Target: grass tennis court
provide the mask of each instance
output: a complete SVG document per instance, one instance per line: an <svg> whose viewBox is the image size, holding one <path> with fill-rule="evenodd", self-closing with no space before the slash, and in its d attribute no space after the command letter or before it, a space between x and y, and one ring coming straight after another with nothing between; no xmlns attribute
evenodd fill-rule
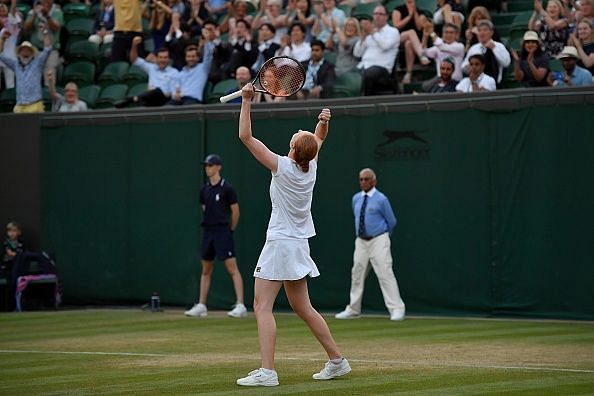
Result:
<svg viewBox="0 0 594 396"><path fill-rule="evenodd" d="M326 359L323 351L300 320L292 314L278 314L277 364L280 386L275 388L245 388L235 385L235 379L259 366L256 325L253 314L244 320L231 319L218 312L211 312L207 318L185 318L180 309L167 309L162 313L143 312L135 309L91 309L0 314L0 395L131 394L313 394L369 395L374 394L448 395L485 394L562 395L594 394L594 322L465 319L410 317L402 322L391 322L385 317L366 317L356 320L339 321L327 314L327 320L339 345L354 369L347 377L322 382L311 379L312 373L319 371Z"/></svg>

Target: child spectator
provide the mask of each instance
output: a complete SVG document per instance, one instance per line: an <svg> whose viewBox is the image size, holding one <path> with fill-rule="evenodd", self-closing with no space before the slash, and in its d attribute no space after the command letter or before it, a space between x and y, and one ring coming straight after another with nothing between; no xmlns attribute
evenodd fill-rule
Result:
<svg viewBox="0 0 594 396"><path fill-rule="evenodd" d="M484 73L485 67L485 57L480 54L470 55L468 61L469 65L468 76L461 80L456 87L456 92L471 93L485 91L496 91L496 83L494 78Z"/></svg>
<svg viewBox="0 0 594 396"><path fill-rule="evenodd" d="M538 33L543 44L545 53L550 57L555 57L560 53L567 42L569 33L568 28L568 22L565 16L565 9L559 0L548 0L546 9L543 8L541 0L534 0L534 11L530 19L528 26L529 30L533 30Z"/></svg>
<svg viewBox="0 0 594 396"><path fill-rule="evenodd" d="M533 31L527 31L524 35L522 42L522 50L519 56L516 51L512 49L512 55L514 59L514 76L516 81L524 83L525 86L532 87L547 86L547 76L549 72L549 57L541 50L541 43L537 33Z"/></svg>

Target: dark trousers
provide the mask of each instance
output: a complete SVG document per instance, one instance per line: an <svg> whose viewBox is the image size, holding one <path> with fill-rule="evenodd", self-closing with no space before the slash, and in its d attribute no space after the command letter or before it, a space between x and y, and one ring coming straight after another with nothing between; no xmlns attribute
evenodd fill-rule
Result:
<svg viewBox="0 0 594 396"><path fill-rule="evenodd" d="M142 33L138 32L131 32L115 31L112 45L111 60L112 62L119 61L128 61L129 56L128 54L131 47L132 41L134 37L138 36L142 37ZM144 49L144 45L140 45L138 48L138 56L143 58L147 55Z"/></svg>
<svg viewBox="0 0 594 396"><path fill-rule="evenodd" d="M166 104L173 105L184 105L201 104L201 101L193 97L187 96L183 96L180 101L177 101L173 99L172 99Z"/></svg>
<svg viewBox="0 0 594 396"><path fill-rule="evenodd" d="M170 99L158 88L144 92L138 96L139 102L143 105L149 107L157 107L165 105Z"/></svg>
<svg viewBox="0 0 594 396"><path fill-rule="evenodd" d="M388 94L393 94L397 91L394 86L394 82L390 78L390 74L386 68L378 66L373 66L363 71L363 84L364 96Z"/></svg>

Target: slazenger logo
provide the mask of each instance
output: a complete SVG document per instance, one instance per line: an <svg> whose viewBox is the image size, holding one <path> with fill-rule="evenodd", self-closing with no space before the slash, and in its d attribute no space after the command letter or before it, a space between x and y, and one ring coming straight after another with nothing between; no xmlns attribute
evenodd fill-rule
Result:
<svg viewBox="0 0 594 396"><path fill-rule="evenodd" d="M428 141L419 135L422 131L403 131L385 130L383 133L385 140L375 147L374 154L375 159L382 161L425 160L430 160L430 145Z"/></svg>

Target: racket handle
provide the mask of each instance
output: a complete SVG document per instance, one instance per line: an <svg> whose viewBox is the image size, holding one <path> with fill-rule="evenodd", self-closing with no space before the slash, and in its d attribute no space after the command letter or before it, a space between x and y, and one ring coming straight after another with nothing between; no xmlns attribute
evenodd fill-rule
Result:
<svg viewBox="0 0 594 396"><path fill-rule="evenodd" d="M221 103L225 103L230 101L234 99L242 96L242 92L243 91L239 90L235 92L224 96L220 97L220 101Z"/></svg>

